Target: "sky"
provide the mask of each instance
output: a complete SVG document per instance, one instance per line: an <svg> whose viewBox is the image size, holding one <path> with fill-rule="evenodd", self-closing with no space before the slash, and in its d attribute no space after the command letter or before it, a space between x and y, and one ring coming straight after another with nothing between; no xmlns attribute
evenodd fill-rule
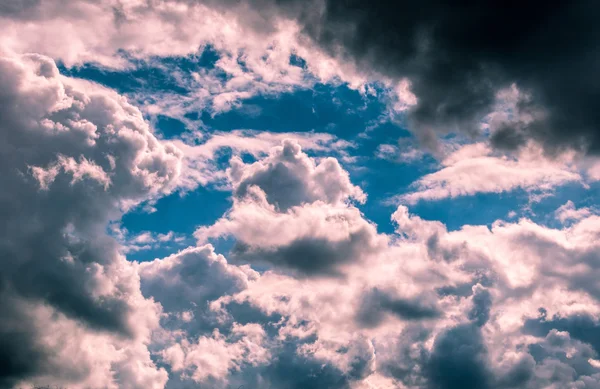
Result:
<svg viewBox="0 0 600 389"><path fill-rule="evenodd" d="M600 100L598 3L590 0L498 2L430 0L399 2L296 0L7 0L0 2L0 346L0 389L48 386L75 389L289 389L312 388L367 389L600 389Z"/></svg>

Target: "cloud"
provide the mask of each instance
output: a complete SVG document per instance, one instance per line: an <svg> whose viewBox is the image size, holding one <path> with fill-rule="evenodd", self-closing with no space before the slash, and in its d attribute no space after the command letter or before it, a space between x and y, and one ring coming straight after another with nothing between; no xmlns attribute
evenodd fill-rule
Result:
<svg viewBox="0 0 600 389"><path fill-rule="evenodd" d="M172 141L184 154L183 172L180 181L180 185L189 189L195 188L198 184L205 185L213 184L225 187L229 185L226 173L217 162L223 151L230 150L233 156L241 157L245 154L257 159L266 156L272 148L280 145L285 140L292 140L302 147L302 149L316 153L335 153L344 156L348 155L348 149L352 147L351 143L337 138L331 134L321 133L276 133L247 130L235 130L227 132L195 133L193 139L177 140Z"/></svg>
<svg viewBox="0 0 600 389"><path fill-rule="evenodd" d="M232 236L237 240L232 254L234 258L251 262L264 262L308 274L335 272L338 265L354 261L369 252L375 252L383 240L377 237L376 228L364 219L358 209L348 203L351 198L364 202L365 196L359 188L351 184L348 175L333 158L326 158L317 162L303 153L298 143L286 139L281 146L274 147L266 158L251 164L245 164L238 158L234 158L228 171L234 195L234 205L227 215L211 226L199 228L194 234L201 243L208 239Z"/></svg>
<svg viewBox="0 0 600 389"><path fill-rule="evenodd" d="M137 273L120 253L117 242L105 234L105 228L109 221L120 217L122 211L173 191L181 169L181 154L175 147L157 140L139 111L114 92L93 84L60 76L52 59L36 54L18 56L1 55L0 60L0 114L3 118L0 128L0 168L7 190L0 197L1 211L3 215L0 255L3 259L3 270L0 275L0 304L4 313L0 329L2 370L1 385L8 386L23 383L42 383L46 380L71 387L117 387L113 379L119 379L121 388L163 387L168 374L152 362L147 346L151 333L158 325L160 306L142 296Z"/></svg>
<svg viewBox="0 0 600 389"><path fill-rule="evenodd" d="M375 250L365 253L356 248L351 249L357 259L335 267L343 277L298 277L298 273L280 271L293 266L284 261L296 258L284 249L296 246L295 241L285 240L287 226L316 204L324 210L341 206L319 200L282 211L269 202L267 194L259 187L244 194L244 200L235 203L220 224L196 231L199 236L210 236L209 231L233 231L233 237L264 247L278 246L282 254L244 290L214 300L210 308L237 321L241 311L234 307L247 305L263 312L260 323L274 323L278 341L294 342L293 353L308 356L336 369L328 386L366 385L368 377L384 376L407 387L449 388L454 387L544 387L548 373L535 367L534 347L539 341L529 337L528 322L531 312L542 306L554 315L569 317L585 311L595 318L600 312L594 308L598 293L593 281L596 243L598 224L595 216L589 215L563 229L548 228L523 219L516 223L498 221L491 226L465 226L451 233L441 222L424 220L409 213L406 207L400 206L392 217L397 226L396 232L382 240ZM356 376L345 356L348 350L360 344L354 333L372 339L375 356L373 364L365 356L360 359L362 366L373 366ZM581 370L562 379L566 382L593 380L594 370ZM250 259L253 263L269 257L269 250L265 250ZM270 218L282 218L282 222L270 233ZM565 368L544 359L544 369ZM274 379L272 370L260 372L265 379ZM303 382L304 373L296 372L295 382ZM230 255L235 259L241 248L235 246ZM308 222L293 226L293 231L300 231ZM557 323L548 324L548 328L565 328ZM315 236L320 229L311 227L309 231ZM242 224L241 208L248 219ZM266 210L265 222L257 217ZM594 358L593 354L584 354L587 359ZM256 166L273 166L265 163Z"/></svg>
<svg viewBox="0 0 600 389"><path fill-rule="evenodd" d="M232 370L239 370L244 368L243 363L251 366L267 364L270 359L269 350L263 346L265 332L259 324L238 325L234 324L231 334L227 338L215 330L211 336L201 336L195 344L191 344L185 339L180 343L175 344L162 352L163 359L172 366L172 371L179 373L197 383L220 381L224 380Z"/></svg>
<svg viewBox="0 0 600 389"><path fill-rule="evenodd" d="M466 226L450 232L443 223L421 219L402 206L391 216L397 227L391 236L379 235L348 199L355 190L340 167L328 170L332 188L345 188L332 194L321 190L317 172L323 162L307 157L294 142L285 142L254 163L241 163L229 172L234 201L232 207L218 223L196 231L200 241L230 233L238 242L230 254L232 263L208 245L189 248L165 258L133 265L144 297L160 305L160 328L154 328L149 349L171 372L167 387L184 387L194 382L210 388L240 385L291 387L361 388L376 385L436 388L471 387L516 387L543 388L549 385L594 384L597 374L594 330L599 314L595 267L599 224L596 215L584 215L569 226L552 229L524 219L514 223L499 221L489 226ZM277 177L277 163L285 163L292 179L304 181L307 190L285 207L277 206L287 186L270 186L264 175ZM369 238L368 243L351 245L353 230ZM310 255L293 256L299 242L312 250ZM270 265L259 272L238 260ZM240 242L253 248L255 256L248 256ZM533 318L531 314L543 306L545 315ZM331 263L310 263L309 259Z"/></svg>
<svg viewBox="0 0 600 389"><path fill-rule="evenodd" d="M335 204L342 203L351 198L364 203L366 197L360 188L352 185L349 179L348 173L343 170L335 158L325 158L317 164L313 160L303 153L299 144L290 140L284 140L282 146L272 148L269 157L252 165L246 165L239 158L231 160L231 166L228 172L234 187L234 196L243 198L251 186L259 188L265 193L268 203L283 211L293 206L314 202L318 200L328 203Z"/></svg>
<svg viewBox="0 0 600 389"><path fill-rule="evenodd" d="M487 351L481 333L477 327L470 325L462 325L447 330L436 337L431 354L426 365L428 378L431 388L440 389L454 389L471 387L484 389L491 387L490 379L491 375L486 364Z"/></svg>
<svg viewBox="0 0 600 389"><path fill-rule="evenodd" d="M410 82L410 91L416 98L416 104L408 110L409 120L420 138L435 145L434 131L478 133L481 120L494 109L497 93L514 83L522 91L514 117L504 122L493 135L494 146L510 148L526 145L531 139L541 143L548 153L569 147L596 155L600 146L598 115L592 102L597 98L598 90L595 77L598 32L591 16L599 10L594 2L582 1L547 6L537 0L508 6L463 4L459 6L447 1L432 1L427 3L375 5L367 1L349 4L323 0L316 0L309 6L299 6L300 2L272 3L273 11L299 23L304 34L313 42L334 57L357 65L362 70ZM266 9L264 2L247 1L257 9ZM505 29L507 21L511 21L510 32Z"/></svg>
<svg viewBox="0 0 600 389"><path fill-rule="evenodd" d="M378 158L398 163L414 163L424 158L425 154L422 150L415 148L411 148L405 151L400 151L400 148L394 145L388 144L382 144L377 147L377 149L374 155Z"/></svg>
<svg viewBox="0 0 600 389"><path fill-rule="evenodd" d="M328 82L342 78L357 88L365 82L354 67L336 60L302 37L299 25L279 16L265 7L262 14L253 8L241 3L231 8L218 2L168 0L156 3L135 0L126 2L107 0L91 3L79 0L66 3L59 0L45 0L3 7L0 11L0 19L7 28L0 40L1 45L15 52L38 52L60 60L69 67L86 63L121 69L132 68L141 62L162 68L159 58L174 57L194 57L208 47L218 55L213 69L174 72L170 69L164 70L179 86L188 92L184 95L165 92L139 96L149 112L160 111L174 117L184 117L184 113L207 109L214 113L226 111L238 105L241 100L260 94L272 94L312 85L317 81ZM304 58L304 66L299 66L289 61L292 56Z"/></svg>
<svg viewBox="0 0 600 389"><path fill-rule="evenodd" d="M572 201L569 200L555 211L556 218L562 223L569 221L575 221L583 219L591 215L592 211L588 208L583 208L577 209Z"/></svg>
<svg viewBox="0 0 600 389"><path fill-rule="evenodd" d="M39 54L16 55L3 48L0 63L0 173L8 190L0 193L0 255L4 262L0 278L0 386L60 385L76 388L183 388L196 385L205 387L348 388L400 387L415 388L500 388L597 387L600 376L597 331L600 316L598 274L600 217L569 202L555 213L564 224L554 228L523 219L449 230L443 223L420 218L401 205L392 216L396 231L383 235L359 210L366 197L335 158L310 156L304 151L344 153L349 144L323 134L260 134L242 131L171 142L157 139L139 111L123 97L98 85L60 75L53 59ZM420 132L436 128L443 122L473 130L474 117L488 113L499 86L511 79L508 65L485 50L459 64L452 52L471 53L470 41L424 28L422 46L396 44L383 67L378 38L389 20L386 12L375 34L362 39L363 19L383 12L357 3L357 13L347 14L348 6L322 2L300 14L293 1L279 9L264 6L264 15L258 15L248 3L199 5L185 2L136 3L45 2L10 2L0 6L7 32L0 39L13 51L43 50L71 64L94 60L108 66L125 66L119 48L141 58L194 52L198 41L222 41L220 67L233 76L229 89L217 90L213 102L219 110L232 105L258 83L294 86L302 72L276 74L289 66L290 47L283 38L308 36L330 54L321 61L307 55L307 66L325 77L341 74L356 85L365 79L338 67L337 57L400 79L405 70L396 71L399 49L416 50L416 65L432 63L417 72L408 62L405 82L398 89L398 110L407 112ZM482 143L463 147L443 160L442 169L418 181L413 200L522 189L534 191L594 178L593 162L556 152L552 161L543 154L569 145L593 152L593 141L577 125L588 123L586 106L572 132L583 136L581 144L557 137L552 128L539 136L536 122L555 123L564 106L546 115L557 103L538 82L557 69L554 57L529 81L525 67L517 72L526 85L517 95L517 137L502 126L506 119L497 115L488 124L495 144L524 147L512 158L503 158ZM221 179L232 192L232 207L214 224L201 227L194 233L199 245L150 262L131 263L122 255L128 248L175 240L177 235L144 231L132 236L118 225L122 213L180 190ZM425 16L419 11L393 13L394 22L411 38ZM430 21L462 38L463 25L448 24L435 5ZM223 237L234 240L227 259L205 242ZM225 146L234 154L227 173L220 172L214 161ZM477 82L490 76L489 69L470 68L483 61L499 72L490 85ZM272 40L261 40L262 34L282 38L266 59L260 57ZM292 18L298 23L271 31L272 23ZM520 138L540 140L547 148L541 151ZM340 36L341 15L347 16L348 29ZM375 40L369 57L360 50ZM518 27L507 36L521 42ZM438 54L447 57L442 74ZM328 22L322 30L315 14ZM226 55L244 45L241 55ZM243 23L233 17L246 10ZM244 153L252 155L254 162L245 162ZM207 169L194 175L195 167Z"/></svg>
<svg viewBox="0 0 600 389"><path fill-rule="evenodd" d="M273 87L278 90L305 84L311 76L322 82L340 79L357 89L370 81L381 81L393 93L392 109L407 114L411 128L420 139L436 149L436 134L449 132L480 133L481 122L496 110L499 96L513 85L520 91L512 96L513 114L498 119L491 136L495 147L513 149L537 141L549 155L570 148L593 155L599 151L598 120L594 103L598 89L594 79L597 34L592 16L598 10L593 2L586 1L548 6L535 1L507 7L462 5L456 8L448 2L432 1L426 4L373 6L368 2L358 2L348 5L326 0L313 0L309 5L299 2L245 1L241 2L189 1L167 1L156 3L137 1L67 2L46 0L5 5L0 12L5 30L1 43L15 52L38 52L63 60L68 66L89 62L118 67L128 66L128 57L140 59L195 54L201 46L211 45L221 55L217 66L233 77L219 87L212 104L216 110L228 109L239 100ZM307 71L290 63L291 54L302 58ZM164 110L180 109L166 97L160 104ZM204 100L198 94L192 98L175 100L189 104ZM514 22L510 33L500 34L508 19Z"/></svg>
<svg viewBox="0 0 600 389"><path fill-rule="evenodd" d="M419 301L419 299L410 300L410 299L397 298L386 293L375 287L370 292L365 294L358 313L358 321L365 326L378 326L383 320L386 313L394 315L405 321L416 320L431 319L439 317L441 315L431 298L427 301Z"/></svg>
<svg viewBox="0 0 600 389"><path fill-rule="evenodd" d="M516 156L495 155L492 149L482 143L476 143L463 146L446 157L441 163L441 170L425 175L412 184L414 191L397 197L399 200L412 204L422 200L437 200L462 196L474 195L478 193L499 193L512 191L520 189L530 192L548 192L559 186L569 183L581 183L585 185L585 181L574 161L566 157L562 160L547 160L536 147L524 150Z"/></svg>
<svg viewBox="0 0 600 389"><path fill-rule="evenodd" d="M238 292L246 288L249 282L258 277L258 273L246 266L239 267L228 264L224 257L216 254L211 246L190 247L168 257L138 264L138 271L140 275L142 292L146 295L151 296L162 305L163 309L166 313L183 313L195 308L204 309L210 301L215 300L221 296Z"/></svg>
<svg viewBox="0 0 600 389"><path fill-rule="evenodd" d="M119 218L123 210L174 191L182 182L186 151L155 138L137 110L114 93L97 86L59 76L45 57L11 59L12 80L27 77L51 90L27 95L28 104L7 104L2 107L25 107L36 120L25 120L26 114L8 116L23 132L2 132L8 145L52 143L52 151L37 150L6 173L19 191L6 211L25 210L44 227L40 230L14 213L2 247L18 266L6 267L21 282L17 285L3 273L2 282L9 287L0 297L7 316L0 323L0 340L5 346L3 378L8 384L43 381L76 387L112 387L118 378L120 387L183 387L199 383L209 388L236 385L345 388L377 385L442 388L459 387L546 387L552 383L592 385L597 376L595 339L588 334L599 318L596 256L600 223L594 214L582 214L568 226L549 228L525 219L449 231L443 223L415 217L403 205L391 216L397 230L388 235L380 234L355 205L366 197L334 158L309 157L297 142L258 137L245 148L255 154L255 163L233 158L227 174L234 204L219 221L195 231L200 245L151 262L127 263L117 242L134 240L140 245L171 237L149 232L131 236L117 227L113 232L117 240L106 235L106 226ZM57 162L59 154L91 169L102 169L110 180L108 187L93 174L82 174L73 180L79 168L65 169ZM487 158L488 148L463 148L446 159L448 167L470 158ZM228 260L204 241L229 236L235 241ZM95 131L71 128L65 118L93 123ZM18 99L26 88L4 88L2 98ZM205 147L208 157L223 145L225 137ZM542 306L545 317L531 317ZM6 145L1 155L15 156Z"/></svg>
<svg viewBox="0 0 600 389"><path fill-rule="evenodd" d="M120 243L120 252L125 253L155 249L162 247L168 247L181 245L186 241L186 237L182 234L176 233L172 231L165 233L155 233L148 231L140 232L136 234L132 234L118 223L111 223L109 226L110 234Z"/></svg>

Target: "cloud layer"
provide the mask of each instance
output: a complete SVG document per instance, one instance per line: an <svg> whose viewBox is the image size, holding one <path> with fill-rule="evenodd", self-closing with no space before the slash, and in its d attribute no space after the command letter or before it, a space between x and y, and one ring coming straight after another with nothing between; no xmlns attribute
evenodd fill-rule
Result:
<svg viewBox="0 0 600 389"><path fill-rule="evenodd" d="M0 171L3 189L0 197L0 389L52 385L78 389L123 388L336 388L493 389L600 388L600 216L593 201L563 200L542 218L513 217L480 225L428 219L414 211L421 205L482 193L509 193L521 189L534 198L576 183L592 199L599 177L598 98L596 4L590 1L460 4L431 0L402 6L364 2L309 1L78 1L7 1L0 5ZM329 133L261 132L251 130L211 131L199 117L237 109L248 98L313 87L320 83L344 84L362 97L376 94L386 121L402 121L441 158L431 171L417 177L405 192L390 194L396 202L388 230L369 219L366 189L388 184L356 179L374 172L361 164L369 151L382 162L418 170L427 152L391 145L397 133L368 149L372 129L353 139L341 139ZM170 72L168 62L199 55L206 50L216 52L216 59L204 68L190 70L179 64L171 75L183 93L131 94L135 101L101 85L59 73L85 64L125 72L146 63ZM161 199L188 195L200 187L231 197L224 214L205 225L193 225L188 236L169 226L159 232L145 225L130 229L122 216L158 210ZM168 140L153 128L151 120L162 114L181 119L187 132ZM137 262L126 254L146 250L173 243L171 255ZM449 132L480 136L476 141L437 140L437 134ZM199 196L202 210L214 205Z"/></svg>

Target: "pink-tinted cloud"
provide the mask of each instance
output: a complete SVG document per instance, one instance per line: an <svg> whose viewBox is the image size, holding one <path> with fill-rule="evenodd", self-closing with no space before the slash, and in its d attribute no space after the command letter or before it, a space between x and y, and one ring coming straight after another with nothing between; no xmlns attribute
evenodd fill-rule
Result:
<svg viewBox="0 0 600 389"><path fill-rule="evenodd" d="M534 147L525 150L515 157L503 155L495 155L489 147L481 142L464 146L449 155L442 161L440 170L421 177L413 185L414 191L398 197L398 200L411 204L424 200L437 200L472 195L479 193L501 193L521 189L527 191L551 191L555 188L564 184L576 182L583 183L584 179L578 170L576 165L569 160L554 160L548 159L541 154L541 150Z"/></svg>

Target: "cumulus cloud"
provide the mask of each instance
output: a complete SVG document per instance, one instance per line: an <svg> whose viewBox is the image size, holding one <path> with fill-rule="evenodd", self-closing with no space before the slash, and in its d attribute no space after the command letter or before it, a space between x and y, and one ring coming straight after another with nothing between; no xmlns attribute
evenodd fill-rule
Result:
<svg viewBox="0 0 600 389"><path fill-rule="evenodd" d="M227 173L218 165L217 161L224 150L229 150L234 156L239 157L249 155L256 159L264 158L273 148L280 145L285 140L295 141L303 150L318 153L331 153L338 154L343 157L348 155L348 149L352 147L352 143L337 138L331 134L323 133L275 133L246 130L235 130L227 132L195 133L187 139L182 140L176 139L172 142L184 153L183 171L180 180L180 185L189 189L195 188L198 184L205 185L211 184L228 188L230 184Z"/></svg>
<svg viewBox="0 0 600 389"><path fill-rule="evenodd" d="M588 334L598 326L597 247L600 223L593 213L579 213L570 225L552 229L525 219L449 231L443 223L421 219L401 205L391 217L397 228L391 235L380 234L355 205L366 197L334 158L309 158L297 141L287 140L264 155L256 150L257 161L246 163L234 156L227 174L233 198L232 208L214 224L200 228L194 233L199 242L227 236L235 239L229 261L211 246L203 244L151 262L129 263L119 254L118 242L106 235L105 227L127 208L169 192L181 181L183 152L155 138L134 108L102 88L59 76L51 70L41 83L55 78L72 95L78 86L86 90L50 113L52 120L83 117L97 129L82 133L65 126L21 125L22 131L39 131L48 143L56 136L72 136L56 144L56 150L24 160L10 177L21 190L19 197L9 197L16 205L27 196L60 204L53 196L85 196L82 205L70 197L69 207L80 207L58 215L48 208L29 208L32 218L59 228L56 235L45 241L29 223L16 222L4 241L17 265L31 247L18 242L44 242L44 263L30 252L27 259L38 268L51 261L43 276L32 267L8 267L11 275L34 277L17 285L7 277L2 279L8 291L0 296L9 314L0 327L6 347L4 382L49 382L77 387L109 387L119 380L119 387L182 387L196 383L210 388L244 384L259 387L291 387L362 388L403 386L408 388L497 387L543 388L552 385L593 385L598 375L596 340ZM57 156L85 162L85 169L102 169L110 180L109 186L90 173L74 176L79 168L65 169ZM168 238L147 232L130 238L138 244ZM35 68L43 57L12 62ZM467 157L480 157L477 147L461 149ZM125 123L115 122L124 108L128 109ZM17 325L24 318L28 324L15 336ZM48 115L43 109L39 119L23 123L40 123ZM51 103L61 92L48 94ZM79 116L62 111L76 108ZM60 342L68 336L79 342ZM78 293L67 294L64 284ZM531 315L543 307L543 315ZM90 205L100 204L102 213Z"/></svg>
<svg viewBox="0 0 600 389"><path fill-rule="evenodd" d="M232 253L234 257L252 262L261 261L289 268L306 274L328 272L334 272L337 265L358 260L367 252L375 252L383 240L377 236L375 226L363 219L360 211L348 202L352 199L364 202L365 196L361 189L351 184L348 175L334 158L325 158L317 162L303 153L298 143L286 139L281 146L274 147L266 158L251 164L245 164L238 158L232 159L228 173L233 189L234 205L227 215L211 226L199 228L194 234L201 243L212 238L232 236L237 240Z"/></svg>
<svg viewBox="0 0 600 389"><path fill-rule="evenodd" d="M239 370L245 367L241 364L247 364L251 366L268 364L270 358L269 351L262 345L266 333L259 324L238 325L234 324L230 334L227 338L215 330L212 336L200 336L196 344L191 344L185 339L162 351L163 359L172 366L172 371L182 374L183 378L188 378L197 383L223 381L229 374L231 370Z"/></svg>
<svg viewBox="0 0 600 389"><path fill-rule="evenodd" d="M251 186L260 188L265 194L268 202L283 211L293 206L320 201L330 204L342 203L351 198L363 203L366 198L361 189L351 184L348 173L341 168L337 160L333 158L325 158L317 163L302 152L300 145L296 141L284 140L282 146L273 148L268 158L247 166L238 158L232 160L229 173L234 189L234 196L243 198Z"/></svg>
<svg viewBox="0 0 600 389"><path fill-rule="evenodd" d="M151 296L162 305L164 313L172 314L182 314L191 310L207 308L209 302L222 296L238 292L246 288L249 282L257 278L259 274L247 266L235 266L228 264L224 257L216 254L211 246L191 247L165 258L138 264L142 290L146 295Z"/></svg>
<svg viewBox="0 0 600 389"><path fill-rule="evenodd" d="M542 34L525 27L520 20L502 40L494 31L517 10L462 5L450 14L443 2L422 11L408 4L399 12L365 3L341 4L319 0L299 8L296 2L276 3L256 2L70 2L66 1L5 2L0 9L4 29L0 39L0 173L8 190L0 192L0 256L4 262L0 274L0 386L60 385L75 388L168 388L237 386L276 388L528 388L598 387L600 376L598 255L600 219L592 208L578 208L570 201L556 211L560 227L549 227L527 219L464 226L451 232L442 222L422 219L401 205L392 215L395 231L383 235L359 210L366 197L335 158L310 156L305 151L343 153L351 144L323 134L260 134L247 131L192 135L201 138L169 142L157 139L140 112L123 97L98 85L60 75L52 56L69 66L89 62L122 68L154 56L188 55L209 44L220 53L215 66L229 76L215 84L215 74L194 73L197 94L170 101L170 95L145 107L178 115L180 101L197 110L208 100L215 112L229 109L248 96L310 84L309 74L323 81L339 78L356 88L374 76L393 90L392 109L407 115L422 140L432 142L436 130L480 131L480 118L487 117L493 146L521 149L505 158L484 143L463 146L443 160L441 169L420 179L403 202L512 190L547 191L569 182L587 183L596 180L596 162L562 150L569 147L591 154L597 152L596 124L589 101L595 101L586 62L580 59L597 33L586 25L596 6L574 3L552 16L553 6L518 9L530 18L561 27ZM176 234L147 231L132 235L118 225L122 213L176 191L222 180L232 193L232 207L217 221L194 232L199 245L144 264L128 262L123 252L180 239ZM206 241L232 238L229 261ZM224 147L233 153L227 172L221 172L215 161ZM379 156L392 159L401 149L386 144L378 148ZM563 21L581 21L570 29L575 45L564 38ZM514 111L488 114L502 98ZM569 49L569 65L548 52ZM307 60L304 66L291 66L291 53ZM412 162L423 155L418 152L398 157Z"/></svg>
<svg viewBox="0 0 600 389"><path fill-rule="evenodd" d="M466 226L450 233L442 223L424 220L410 214L405 207L400 207L393 217L397 225L397 235L375 255L369 254L369 262L346 267L344 279L297 278L271 270L260 274L244 290L214 300L210 308L236 321L240 312L236 307L247 305L264 313L258 320L274 326L273 340L295 343L290 354L318 361L336 369L323 376L324 372L315 373L331 387L369 387L371 381L395 382L392 386L444 388L467 387L511 387L544 388L551 384L561 386L595 382L599 370L595 363L597 342L592 335L598 325L597 290L594 279L598 223L595 216L587 216L569 227L554 229L542 226L525 219L516 223L498 222L491 226ZM363 354L358 360L351 356L363 348L360 336L371 338L374 354ZM272 370L259 370L266 380L278 378ZM295 382L303 382L304 373L294 369ZM543 316L532 314L543 306ZM273 356L281 361L283 355Z"/></svg>
<svg viewBox="0 0 600 389"><path fill-rule="evenodd" d="M515 223L499 221L491 226L465 226L451 233L441 222L424 220L409 213L407 207L399 207L392 217L397 226L395 234L385 238L376 250L367 253L351 248L361 260L347 263L340 269L342 278L296 277L279 269L291 266L281 261L294 256L286 254L271 263L273 268L259 275L242 290L218 298L209 304L212 311L234 323L243 314L273 329L272 359L280 362L295 357L295 366L311 360L334 369L309 373L327 382L327 387L367 387L377 381L410 387L450 388L457 387L547 387L550 382L574 383L579 382L593 383L598 372L595 362L595 340L586 334L595 326L600 312L597 308L598 291L594 281L598 224L596 215L584 215L570 226L557 229L542 226L525 219ZM294 205L286 211L276 209L263 190L245 192L247 204L235 204L219 227L232 232L236 239L246 233L262 209L269 209L269 219L310 207ZM574 368L574 360L555 361L557 354L538 354L549 331L568 331L579 347L587 347ZM294 241L276 240L287 234L268 233L269 222L256 223L267 227L263 234L246 235L245 240L285 248L294 246ZM280 372L255 366L249 369L267 382L279 382ZM374 354L362 354L357 360L353 350L363 349L360 336L371 338ZM242 220L237 211L251 205L244 228L232 227ZM306 371L294 369L294 382L304 382ZM556 350L569 353L576 350L562 342ZM333 209L338 205L317 200L314 204ZM295 215L272 231L284 231ZM531 314L542 306L545 316L540 319ZM197 235L206 237L212 227L197 230ZM240 247L234 247L231 255L235 257ZM230 375L230 379L239 379L239 373ZM550 377L561 373L560 379Z"/></svg>
<svg viewBox="0 0 600 389"><path fill-rule="evenodd" d="M316 0L307 6L304 2L271 3L248 1L244 3L261 10L266 8L297 22L310 40L334 57L355 64L361 69L399 80L407 79L417 102L408 111L409 121L421 139L435 147L435 132L460 131L470 134L478 133L481 120L494 109L497 93L515 83L522 92L514 115L502 123L493 135L493 145L504 148L513 148L525 145L532 139L542 144L549 153L569 147L596 155L600 145L598 133L600 124L593 101L599 96L596 78L598 33L592 15L598 11L597 4L587 0L549 5L536 0L507 6L491 3L484 6L468 3L457 6L453 2L437 0L425 3L395 4L373 4L369 1L346 3L323 0ZM508 19L512 22L510 33L498 33L504 30Z"/></svg>
<svg viewBox="0 0 600 389"><path fill-rule="evenodd" d="M3 319L0 327L2 371L2 385L10 386L23 380L35 383L45 379L72 387L117 387L115 377L120 380L120 388L162 387L167 379L167 372L154 365L147 348L151 331L157 327L161 307L141 296L138 274L119 252L118 243L105 234L105 226L124 210L172 191L180 174L182 154L174 147L157 140L137 109L116 93L86 82L62 77L51 59L37 54L17 56L3 54L0 60L1 141L0 153L2 175L7 189L0 197L3 216L0 254L4 260L0 278Z"/></svg>

